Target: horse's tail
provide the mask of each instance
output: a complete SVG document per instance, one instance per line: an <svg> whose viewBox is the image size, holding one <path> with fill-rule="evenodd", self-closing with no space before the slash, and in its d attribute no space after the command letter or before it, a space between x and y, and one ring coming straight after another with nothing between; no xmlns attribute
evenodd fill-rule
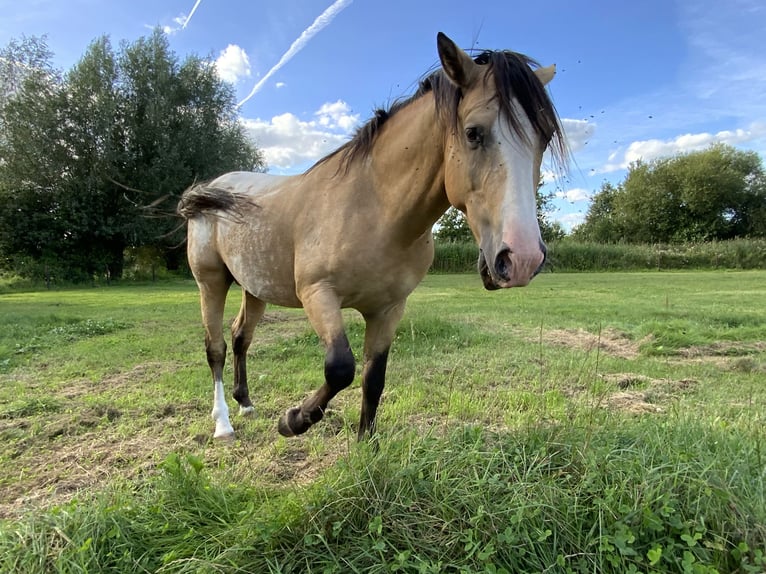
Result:
<svg viewBox="0 0 766 574"><path fill-rule="evenodd" d="M177 207L176 212L187 221L199 215L214 212L218 215L227 216L239 221L243 214L243 209L247 206L255 206L248 196L233 192L227 189L209 186L204 184L198 184L190 187L183 193Z"/></svg>

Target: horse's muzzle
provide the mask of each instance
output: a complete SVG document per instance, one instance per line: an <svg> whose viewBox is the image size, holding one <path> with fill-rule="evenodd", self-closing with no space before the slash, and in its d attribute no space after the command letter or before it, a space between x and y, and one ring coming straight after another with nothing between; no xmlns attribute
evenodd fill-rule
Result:
<svg viewBox="0 0 766 574"><path fill-rule="evenodd" d="M486 290L494 290L502 288L519 287L527 285L542 269L546 258L547 250L544 244L540 242L540 252L525 256L514 253L505 243L495 257L491 267L486 258L484 252L480 250L478 265L478 270Z"/></svg>

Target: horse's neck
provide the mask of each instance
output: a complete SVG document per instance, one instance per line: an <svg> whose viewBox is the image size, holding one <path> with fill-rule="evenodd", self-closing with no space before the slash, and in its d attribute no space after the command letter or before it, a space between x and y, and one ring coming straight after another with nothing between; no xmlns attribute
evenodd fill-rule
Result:
<svg viewBox="0 0 766 574"><path fill-rule="evenodd" d="M427 94L402 108L387 120L374 144L368 168L391 224L397 226L405 237L410 236L413 240L432 227L449 206L444 187L444 168L445 130L437 115L432 94Z"/></svg>

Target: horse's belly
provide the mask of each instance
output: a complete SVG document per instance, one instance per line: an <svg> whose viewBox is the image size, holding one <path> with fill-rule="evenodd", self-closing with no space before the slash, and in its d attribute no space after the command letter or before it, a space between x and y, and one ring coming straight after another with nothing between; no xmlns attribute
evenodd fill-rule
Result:
<svg viewBox="0 0 766 574"><path fill-rule="evenodd" d="M405 300L418 285L426 274L433 258L433 246L429 238L424 239L423 243L414 245L408 250L390 253L384 258L377 258L375 266L365 268L371 259L367 258L354 269L354 273L339 278L343 306L358 309L361 313L374 312Z"/></svg>
<svg viewBox="0 0 766 574"><path fill-rule="evenodd" d="M291 273L280 270L280 262L271 260L267 257L246 258L241 255L234 255L227 259L227 266L238 284L248 292L266 303L289 307L302 307L296 294L295 283Z"/></svg>

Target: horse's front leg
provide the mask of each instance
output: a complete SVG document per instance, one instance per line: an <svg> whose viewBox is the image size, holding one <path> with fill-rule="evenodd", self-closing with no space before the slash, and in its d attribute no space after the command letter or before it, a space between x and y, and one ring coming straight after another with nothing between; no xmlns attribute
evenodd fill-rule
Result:
<svg viewBox="0 0 766 574"><path fill-rule="evenodd" d="M361 413L358 434L358 440L363 440L368 432L371 436L375 429L376 414L384 387L389 350L395 334L396 328L401 319L406 303L402 302L376 314L364 314L366 323L363 376L362 381L362 400Z"/></svg>
<svg viewBox="0 0 766 574"><path fill-rule="evenodd" d="M339 392L349 386L353 380L355 372L355 361L343 324L339 301L332 291L316 289L300 298L310 322L324 344L325 352L324 372L325 382L315 393L300 405L289 409L279 420L278 431L284 436L293 436L304 433L314 424L320 421L330 400Z"/></svg>

